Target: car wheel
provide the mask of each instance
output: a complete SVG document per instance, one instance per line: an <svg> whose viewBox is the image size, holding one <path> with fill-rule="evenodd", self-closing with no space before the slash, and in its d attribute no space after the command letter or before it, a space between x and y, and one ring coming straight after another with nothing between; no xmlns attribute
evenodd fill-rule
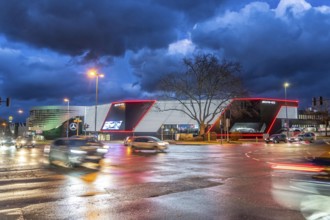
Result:
<svg viewBox="0 0 330 220"><path fill-rule="evenodd" d="M52 158L51 154L49 154L48 159L50 165L54 164L53 163L53 156Z"/></svg>
<svg viewBox="0 0 330 220"><path fill-rule="evenodd" d="M159 150L157 146L154 146L153 149L157 152L159 152Z"/></svg>
<svg viewBox="0 0 330 220"><path fill-rule="evenodd" d="M275 144L279 142L278 141L277 139L273 139L275 140L273 141Z"/></svg>
<svg viewBox="0 0 330 220"><path fill-rule="evenodd" d="M65 162L65 167L70 168L74 168L75 167L73 163L69 161L68 157L67 160Z"/></svg>
<svg viewBox="0 0 330 220"><path fill-rule="evenodd" d="M66 155L66 158L64 163L65 167L70 168L74 168L75 166L75 164L70 161L69 155Z"/></svg>

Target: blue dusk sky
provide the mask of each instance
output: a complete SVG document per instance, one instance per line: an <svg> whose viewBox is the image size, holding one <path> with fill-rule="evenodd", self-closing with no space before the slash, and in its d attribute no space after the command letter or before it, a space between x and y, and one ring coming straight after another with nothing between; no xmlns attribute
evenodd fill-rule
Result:
<svg viewBox="0 0 330 220"><path fill-rule="evenodd" d="M95 105L95 79L90 79L87 75L87 69L94 67L106 76L99 80L99 104L128 99L152 99L157 92L157 83L164 74L179 70L182 66L182 59L200 53L211 53L230 61L239 62L242 66L241 76L247 89L252 97L284 98L284 82L291 83L287 90L287 98L298 100L302 109L311 105L312 98L322 96L326 99L330 97L330 0L272 0L266 1L232 0L77 0L37 0L0 0L0 98L11 97L11 107L6 107L2 101L0 108L0 117L6 119L11 115L15 121L25 121L32 106L65 105L63 98L70 98L70 105ZM24 114L18 114L19 109L23 110Z"/></svg>

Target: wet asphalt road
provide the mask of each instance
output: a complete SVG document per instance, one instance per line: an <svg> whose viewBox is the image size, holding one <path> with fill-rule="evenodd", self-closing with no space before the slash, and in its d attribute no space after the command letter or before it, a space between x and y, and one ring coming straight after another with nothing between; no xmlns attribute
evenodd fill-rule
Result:
<svg viewBox="0 0 330 220"><path fill-rule="evenodd" d="M50 166L43 152L43 147L18 149L11 147L0 147L0 219L226 219L305 219L308 215L302 210L301 195L306 196L305 192L299 194L299 198L291 202L293 194L290 188L293 183L310 183L312 174L303 172L279 171L274 172L270 165L275 162L298 163L306 163L307 155L315 154L321 152L324 148L306 145L292 144L267 145L262 143L237 145L171 145L167 153L143 152L133 153L131 149L120 144L110 143L110 147L100 170L95 170L82 167L73 169L55 166ZM328 193L328 183L324 189L323 195Z"/></svg>

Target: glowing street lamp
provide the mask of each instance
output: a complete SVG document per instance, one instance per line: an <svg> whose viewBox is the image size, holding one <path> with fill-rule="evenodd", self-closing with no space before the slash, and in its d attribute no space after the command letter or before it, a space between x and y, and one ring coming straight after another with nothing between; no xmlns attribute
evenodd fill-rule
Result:
<svg viewBox="0 0 330 220"><path fill-rule="evenodd" d="M94 78L95 76L96 82L96 96L95 113L95 118L94 131L96 136L97 132L97 128L96 130L97 126L96 124L97 122L97 113L98 97L98 81L99 77L103 78L104 76L104 74L98 73L99 72L95 69L90 69L88 72L89 77Z"/></svg>
<svg viewBox="0 0 330 220"><path fill-rule="evenodd" d="M284 86L285 94L285 100L286 112L286 116L285 123L287 131L287 136L289 136L289 131L288 118L287 103L287 86L288 88L290 84L287 82L285 82L283 86Z"/></svg>
<svg viewBox="0 0 330 220"><path fill-rule="evenodd" d="M5 133L7 124L4 122L2 123L3 129L2 130L2 134L5 135L6 131Z"/></svg>
<svg viewBox="0 0 330 220"><path fill-rule="evenodd" d="M68 117L67 122L67 127L66 132L68 138L69 136L69 127L70 113L70 100L68 98L64 98L64 102L67 102L67 119Z"/></svg>

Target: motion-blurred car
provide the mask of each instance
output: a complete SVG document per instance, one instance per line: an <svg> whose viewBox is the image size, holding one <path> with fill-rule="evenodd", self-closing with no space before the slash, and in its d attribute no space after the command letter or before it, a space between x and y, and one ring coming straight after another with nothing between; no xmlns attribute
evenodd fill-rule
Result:
<svg viewBox="0 0 330 220"><path fill-rule="evenodd" d="M311 143L315 141L315 134L311 132L307 132L305 133L299 134L289 138L289 142L293 142L306 141L311 142Z"/></svg>
<svg viewBox="0 0 330 220"><path fill-rule="evenodd" d="M165 141L163 141L155 137L151 136L135 136L132 140L130 144L132 150L152 150L159 151L163 152L168 149L169 143Z"/></svg>
<svg viewBox="0 0 330 220"><path fill-rule="evenodd" d="M329 167L330 165L330 151L325 151L327 152L324 152L318 156L317 156L311 161L315 164L320 165L327 166ZM328 168L328 172L330 172L330 171Z"/></svg>
<svg viewBox="0 0 330 220"><path fill-rule="evenodd" d="M72 138L82 138L88 140L88 142L92 143L94 142L100 145L102 145L102 147L106 149L110 148L110 146L109 145L104 143L100 141L99 141L97 137L92 135L76 135L69 137Z"/></svg>
<svg viewBox="0 0 330 220"><path fill-rule="evenodd" d="M14 138L10 137L2 137L0 140L1 142L1 146L15 146L15 142Z"/></svg>
<svg viewBox="0 0 330 220"><path fill-rule="evenodd" d="M126 146L130 146L133 139L133 136L127 136L124 141L124 145Z"/></svg>
<svg viewBox="0 0 330 220"><path fill-rule="evenodd" d="M286 144L287 140L287 136L284 134L274 134L272 135L267 138L265 138L265 142L268 143L272 142L273 143L285 142Z"/></svg>
<svg viewBox="0 0 330 220"><path fill-rule="evenodd" d="M15 146L17 147L15 148L30 147L34 148L36 143L36 141L31 137L21 137L19 136L16 140Z"/></svg>
<svg viewBox="0 0 330 220"><path fill-rule="evenodd" d="M87 138L77 137L73 137L69 138L59 138L53 141L48 150L48 156L50 164L56 164L56 162L60 162L65 166L69 168L82 165L88 163L93 165L94 167L98 167L100 162L104 157L104 154L108 151L106 147L101 142Z"/></svg>

